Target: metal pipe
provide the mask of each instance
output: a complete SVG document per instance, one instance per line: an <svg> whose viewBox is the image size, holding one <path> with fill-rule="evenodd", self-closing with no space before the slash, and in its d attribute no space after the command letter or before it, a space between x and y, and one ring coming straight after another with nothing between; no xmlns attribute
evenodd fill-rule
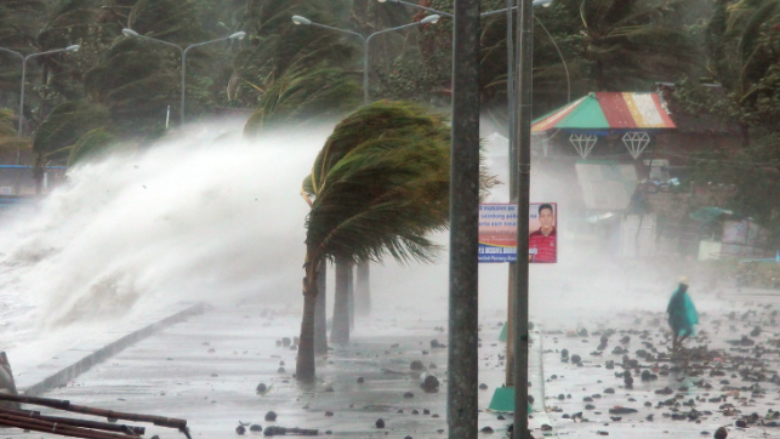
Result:
<svg viewBox="0 0 780 439"><path fill-rule="evenodd" d="M453 439L477 439L478 393L478 216L479 194L479 142L480 102L479 87L480 21L479 0L455 0L454 9L455 13L453 51L453 103L450 199L449 320L448 393L447 397L449 437Z"/></svg>
<svg viewBox="0 0 780 439"><path fill-rule="evenodd" d="M533 0L520 0L521 4L518 31L518 41L520 48L518 55L519 67L519 80L517 90L519 102L518 111L518 172L517 191L518 195L517 248L517 258L515 280L517 288L514 300L514 332L515 375L514 386L515 390L514 437L524 439L528 433L528 343L529 261L528 257L529 237L530 166L533 83Z"/></svg>

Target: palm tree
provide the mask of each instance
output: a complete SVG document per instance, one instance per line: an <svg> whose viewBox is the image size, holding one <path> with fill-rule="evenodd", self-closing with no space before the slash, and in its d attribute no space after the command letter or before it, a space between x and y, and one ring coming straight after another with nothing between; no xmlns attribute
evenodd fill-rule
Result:
<svg viewBox="0 0 780 439"><path fill-rule="evenodd" d="M638 87L643 82L655 80L674 80L686 73L695 65L696 51L690 44L684 29L677 17L684 16L683 9L694 2L684 0L577 0L584 35L585 55L592 65L592 76L598 91L621 91Z"/></svg>
<svg viewBox="0 0 780 439"><path fill-rule="evenodd" d="M41 0L7 0L0 3L0 46L22 53L27 53L36 44L36 36L45 15L45 3ZM0 70L0 91L17 95L19 91L20 71L20 63L19 59L5 52L0 52L1 65Z"/></svg>
<svg viewBox="0 0 780 439"><path fill-rule="evenodd" d="M50 160L60 157L66 157L73 146L84 134L107 125L109 121L109 114L105 107L80 101L75 101L62 104L54 108L36 131L33 140L33 176L35 180L36 194L41 193L41 186L46 166Z"/></svg>
<svg viewBox="0 0 780 439"><path fill-rule="evenodd" d="M323 260L338 260L344 262L377 261L388 255L403 263L412 260L431 261L437 247L425 237L428 233L446 226L448 212L449 170L449 129L441 117L431 114L421 107L410 103L380 101L360 109L342 121L335 129L315 161L311 175L304 182L304 191L314 200L307 220L306 255L304 286L304 309L297 366L298 379L312 379L315 374L314 351L314 325L318 274Z"/></svg>
<svg viewBox="0 0 780 439"><path fill-rule="evenodd" d="M750 145L750 126L763 126L773 129L776 125L778 113L776 102L780 94L780 48L776 42L777 21L780 16L780 4L774 0L742 0L732 4L725 0L718 0L707 30L708 69L728 93L731 99L731 105L741 116L738 122L741 127L744 147Z"/></svg>
<svg viewBox="0 0 780 439"><path fill-rule="evenodd" d="M311 68L294 68L286 70L280 77L268 76L262 86L263 93L256 110L245 125L245 135L256 135L264 128L276 124L298 124L330 118L335 119L359 107L362 89L354 80L346 76L340 69L318 66Z"/></svg>

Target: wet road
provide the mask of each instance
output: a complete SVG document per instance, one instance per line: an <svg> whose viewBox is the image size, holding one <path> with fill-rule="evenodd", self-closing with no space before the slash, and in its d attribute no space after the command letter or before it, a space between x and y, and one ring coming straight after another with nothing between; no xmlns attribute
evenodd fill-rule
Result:
<svg viewBox="0 0 780 439"><path fill-rule="evenodd" d="M592 316L584 319L580 327L561 328L547 333L545 343L549 349L544 355L547 401L550 415L561 437L586 438L605 432L611 436L645 438L664 437L681 438L712 437L719 426L728 428L730 438L780 438L780 426L766 426L778 421L769 413L779 408L780 358L777 341L780 337L777 312L780 307L780 296L774 291L735 291L730 294L711 295L701 294L693 296L701 310L697 338L686 342L687 348L700 347L700 352L709 352L702 361L671 361L657 354L669 352L668 331L663 313L627 313ZM624 357L638 362L630 369L634 380L632 389L624 384ZM582 357L582 367L563 361L561 355L563 348ZM754 414L768 418L743 428L737 427L736 422ZM609 411L618 407L636 409L636 413L615 415ZM597 347L610 329L616 331L602 350ZM643 381L640 374L645 371L658 376L654 381ZM589 422L580 422L572 416L579 412ZM586 337L577 332L583 328L589 330ZM614 368L606 367L609 361L615 362Z"/></svg>
<svg viewBox="0 0 780 439"><path fill-rule="evenodd" d="M444 437L446 426L446 380L447 348L431 348L432 339L447 344L447 334L438 328L445 322L428 320L422 315L401 320L360 321L349 347L334 349L330 355L317 363L319 380L315 386L301 386L293 379L296 351L277 345L276 340L296 336L300 320L297 314L265 314L259 306L213 308L203 315L191 318L129 348L104 364L97 366L68 385L46 395L51 398L68 399L75 403L121 411L146 413L187 419L194 437L236 437L235 429L241 422L261 425L320 429L321 435L331 430L334 437ZM495 386L503 382L503 363L497 359L504 346L498 342L500 315L483 319L481 381L489 384L489 389L480 392L480 407L487 408ZM410 371L412 360L420 360L431 374L443 381L439 393L424 393L420 387L420 372ZM497 415L484 412L480 414L480 428L491 426L499 436L510 422L498 420ZM146 435L159 434L161 438L178 436L177 432L151 426ZM271 388L265 395L257 395L255 389L260 382ZM275 422L264 421L265 414L272 409L278 416ZM385 423L385 428L379 429L374 425L380 417Z"/></svg>

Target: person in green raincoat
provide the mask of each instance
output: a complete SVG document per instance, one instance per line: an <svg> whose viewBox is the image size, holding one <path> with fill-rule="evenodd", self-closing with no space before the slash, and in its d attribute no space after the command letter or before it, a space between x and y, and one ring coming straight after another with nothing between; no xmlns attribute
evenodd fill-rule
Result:
<svg viewBox="0 0 780 439"><path fill-rule="evenodd" d="M698 315L694 305L687 292L688 288L688 280L684 276L680 281L678 288L673 294L668 304L667 311L669 317L668 321L673 333L673 351L676 351L681 345L684 340L691 336L695 335L695 325L699 323Z"/></svg>

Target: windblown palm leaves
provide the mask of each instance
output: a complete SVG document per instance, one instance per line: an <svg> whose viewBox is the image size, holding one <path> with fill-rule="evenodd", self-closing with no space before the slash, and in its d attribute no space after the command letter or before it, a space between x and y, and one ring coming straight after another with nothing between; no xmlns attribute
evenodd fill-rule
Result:
<svg viewBox="0 0 780 439"><path fill-rule="evenodd" d="M353 59L355 42L346 41L347 37L337 32L327 31L310 26L295 26L291 20L292 15L303 15L318 23L338 25L336 18L348 11L345 1L339 0L331 1L314 6L309 2L298 0L248 0L242 28L250 33L251 44L238 53L233 62L234 72L228 96L231 100L241 99L246 100L251 96L264 93L263 85L270 78L280 78L289 70L299 71L303 69L325 67L345 68Z"/></svg>
<svg viewBox="0 0 780 439"><path fill-rule="evenodd" d="M199 41L205 37L199 14L199 3L188 0L137 0L129 12L126 26L140 33L156 38L183 44L187 44Z"/></svg>
<svg viewBox="0 0 780 439"><path fill-rule="evenodd" d="M163 123L167 106L173 103L178 103L179 81L179 73L175 66L179 63L178 54L163 46L162 48L153 43L134 38L120 38L103 56L97 66L88 72L85 81L92 101L108 107L115 122L114 131L143 136L145 130Z"/></svg>
<svg viewBox="0 0 780 439"><path fill-rule="evenodd" d="M36 191L39 191L44 168L48 161L59 156L67 157L69 150L79 139L83 135L92 130L105 126L109 120L109 115L105 107L79 101L62 104L54 108L35 133L33 141L34 166L33 175L36 181Z"/></svg>
<svg viewBox="0 0 780 439"><path fill-rule="evenodd" d="M762 125L771 129L775 127L780 111L776 109L780 101L780 44L776 36L780 26L780 2L773 0L743 0L731 4L724 0L718 0L707 31L707 45L710 70L731 96L735 105L745 111L745 119L742 124Z"/></svg>
<svg viewBox="0 0 780 439"><path fill-rule="evenodd" d="M279 79L269 78L257 108L246 124L245 135L256 135L265 128L276 124L293 123L297 125L339 117L359 106L361 97L361 87L352 79L345 75L341 69L321 67L309 69L288 70Z"/></svg>
<svg viewBox="0 0 780 439"><path fill-rule="evenodd" d="M441 117L430 113L421 107L410 103L381 101L360 109L339 124L316 159L312 173L304 182L304 192L314 200L307 221L307 248L304 315L297 369L298 378L311 379L314 375L313 327L317 288L316 281L321 262L326 259L353 261L377 261L388 255L403 263L412 260L431 261L436 247L425 235L446 226L449 202L449 144L450 130Z"/></svg>
<svg viewBox="0 0 780 439"><path fill-rule="evenodd" d="M45 6L42 0L7 0L0 3L0 46L22 53L28 53L35 46L36 36L40 27ZM17 94L19 89L21 59L13 55L0 51L0 91Z"/></svg>
<svg viewBox="0 0 780 439"><path fill-rule="evenodd" d="M38 41L42 50L50 50L62 48L77 42L87 36L91 29L97 26L104 11L102 0L60 0L54 3L54 7L49 16L49 20L38 35Z"/></svg>
<svg viewBox="0 0 780 439"><path fill-rule="evenodd" d="M641 81L662 80L673 80L690 71L696 52L691 46L682 26L676 18L682 15L683 8L692 2L688 0L587 0L577 1L586 45L585 55L592 64L594 80L599 91L621 91L641 87Z"/></svg>
<svg viewBox="0 0 780 439"><path fill-rule="evenodd" d="M424 236L431 231L446 226L449 184L449 129L440 118L426 113L422 108L406 103L381 102L361 109L338 125L315 163L312 175L312 186L315 197L307 223L307 246L310 250L310 260L345 255L357 261L378 261L388 254L403 263L412 259L429 261L434 247Z"/></svg>
<svg viewBox="0 0 780 439"><path fill-rule="evenodd" d="M115 137L106 130L102 128L97 128L82 135L74 145L70 149L67 162L68 166L72 166L76 164L99 156L109 150L109 146L115 141Z"/></svg>

